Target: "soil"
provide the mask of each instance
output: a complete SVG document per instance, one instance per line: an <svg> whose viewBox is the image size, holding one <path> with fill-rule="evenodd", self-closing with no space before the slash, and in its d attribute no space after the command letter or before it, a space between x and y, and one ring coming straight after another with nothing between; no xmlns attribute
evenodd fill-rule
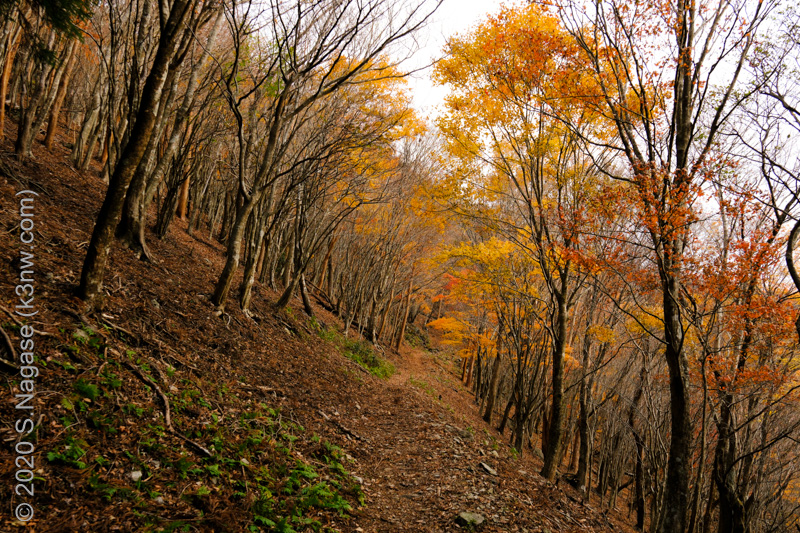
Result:
<svg viewBox="0 0 800 533"><path fill-rule="evenodd" d="M467 531L455 521L460 512L480 513L487 521L477 529L489 532L585 532L630 531L627 508L601 513L595 499L586 505L567 482L549 483L537 474L542 464L528 448L521 458L507 445L508 437L481 421L471 392L461 383L457 359L433 339L430 348L404 346L399 353L386 352L398 371L388 379L379 379L344 357L333 344L319 337L297 301L291 303L289 312L276 312L272 305L279 295L257 285L250 317L239 312L234 300L222 316L208 299L224 260L224 247L203 231L188 236L185 221L176 220L163 240L147 235L155 263L139 262L130 251L116 247L109 256L103 309L89 312L74 294L93 224L105 191L96 161L87 172L77 172L69 162L69 140L61 137L51 151L36 143L33 159L20 163L12 155L13 125L9 123L0 148L0 323L15 347L19 340L12 315L20 260L18 191L26 189L39 193L35 205L35 277L37 316L30 322L36 329L36 352L43 364L36 385L35 519L26 525L11 518L14 465L13 445L20 439L14 428L18 376L5 367L0 412L0 480L0 531L165 531L178 522L188 531L245 531L252 521L253 496L237 497L224 482L210 478L211 495L187 498L199 483L166 466L169 457L188 456L199 464L214 442L208 427L224 428L235 439L237 418L263 405L342 449L348 458L347 468L361 483L365 501L349 512L315 511L319 524L345 532L436 532ZM103 376L113 364L122 384L87 405L111 416L108 428L73 407L74 421L64 400L74 403L76 382ZM63 446L65 434L82 437L87 446L84 469L48 458L48 454L69 451ZM138 487L130 477L133 468L145 468L153 496L147 500L119 497L123 490ZM166 427L163 401L152 385L171 397L175 429L182 434L148 432L147 427ZM341 330L339 319L319 307L315 309L317 323ZM305 439L290 452L299 458L314 456L313 441ZM161 459L146 451L147 439L156 439L164 451ZM241 464L244 480L255 480L255 465ZM0 338L2 358L11 359L9 346ZM130 404L146 409L140 418L130 414ZM194 398L179 411L179 397ZM88 335L89 344L75 344Z"/></svg>

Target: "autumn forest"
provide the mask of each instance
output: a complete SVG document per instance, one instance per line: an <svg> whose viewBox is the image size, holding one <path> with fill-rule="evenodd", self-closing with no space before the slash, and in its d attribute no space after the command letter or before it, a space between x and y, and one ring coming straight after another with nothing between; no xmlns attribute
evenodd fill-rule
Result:
<svg viewBox="0 0 800 533"><path fill-rule="evenodd" d="M1 0L0 10L0 135L5 137L0 163L8 203L20 189L31 189L25 169L64 152L63 166L49 172L91 177L78 195L97 197L97 206L75 214L87 223L86 238L75 248L74 276L64 278L63 292L78 325L106 321L104 347L85 355L95 333L81 333L79 361L59 364L66 400L75 414L52 439L74 439L41 458L86 474L94 488L115 486L98 474L107 466L74 456L80 424L97 433L90 410L106 401L110 412L126 412L110 380L91 385L85 376L124 371L149 399L163 433L204 468L233 450L177 420L181 395L170 391L171 366L190 372L199 363L143 363L110 355L119 344L175 349L109 317L132 270L196 283L211 325L239 332L277 321L278 333L300 338L293 324L310 324L342 346L379 366L424 337L450 359L452 375L485 427L497 432L515 459L536 461L536 472L548 486L568 485L574 505L617 511L627 527L654 533L758 533L800 531L800 276L794 262L800 227L800 9L786 0L664 0L649 2L559 0L510 4L496 9L466 31L448 37L438 59L423 72L448 94L430 117L414 107L409 61L438 12L440 0ZM187 521L187 531L329 531L358 505L307 480L256 489L268 476L245 477L252 458L227 478L230 502L239 497L252 522L226 526ZM186 253L175 263L206 262L211 275L166 274L164 241L177 236L218 251L215 261ZM207 517L217 511L200 489L186 502L190 491L175 497ZM6 332L25 335L24 322L7 310ZM10 274L2 305L11 309L17 274ZM3 242L13 269L19 237ZM174 531L142 520L131 531ZM13 399L19 380L11 374L7 397ZM17 344L4 332L10 363ZM374 531L440 531L394 526ZM98 501L119 501L119 486ZM2 425L17 415L10 402ZM123 300L150 302L133 291ZM506 524L491 531L517 531Z"/></svg>

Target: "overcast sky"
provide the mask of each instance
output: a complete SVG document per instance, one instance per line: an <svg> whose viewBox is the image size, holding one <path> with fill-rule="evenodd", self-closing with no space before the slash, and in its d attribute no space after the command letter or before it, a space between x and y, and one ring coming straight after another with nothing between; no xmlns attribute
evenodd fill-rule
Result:
<svg viewBox="0 0 800 533"><path fill-rule="evenodd" d="M419 38L421 48L405 66L410 69L420 68L440 57L447 38L455 34L463 34L484 20L488 14L497 12L502 4L513 5L514 1L488 0L445 0L434 16L434 19ZM408 83L414 98L414 104L422 116L435 116L436 107L442 104L447 91L446 87L435 87L429 78L433 69L427 68L411 76Z"/></svg>

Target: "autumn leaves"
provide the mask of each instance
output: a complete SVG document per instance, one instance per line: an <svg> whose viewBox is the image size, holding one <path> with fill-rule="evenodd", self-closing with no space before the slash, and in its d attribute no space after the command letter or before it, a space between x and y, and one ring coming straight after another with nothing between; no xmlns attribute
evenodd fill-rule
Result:
<svg viewBox="0 0 800 533"><path fill-rule="evenodd" d="M792 288L773 267L779 259L784 215L762 206L770 204L735 154L721 139L740 110L759 95L744 77L757 34L774 5L762 2L698 7L689 2L630 4L607 1L586 5L565 1L550 9L535 6L502 10L467 35L450 40L446 58L437 66L436 79L453 88L439 126L455 163L447 198L471 229L472 240L449 252L453 275L483 295L483 310L462 309L461 319L476 326L447 329L474 336L470 355L484 372L477 396L493 398L495 379L485 360L500 357L507 361L497 370L510 376L503 392L529 433L540 425L545 477L554 478L568 451L569 435L577 435L571 455L575 463L586 464L594 439L587 426L605 425L606 431L631 440L639 450L629 467L612 454L606 460L635 472L637 520L643 528L647 500L652 531L694 531L703 520L718 520L720 531L759 530L761 516L736 506L764 490L746 458L756 454L765 466L767 449L758 447L753 435L760 430L771 445L784 446L799 424L794 416L777 423L757 410L798 400L792 388L765 386L730 392L722 375L775 376L773 383L794 383L797 377L791 324ZM623 404L634 400L627 428L621 429L598 411L598 398L611 395ZM655 422L637 412L643 393L670 414L670 425L655 432L644 427ZM769 512L786 513L791 499L780 493ZM545 398L527 394L531 381L550 390ZM582 468L576 486L587 487L592 468ZM632 374L626 385L611 379L625 370ZM647 376L657 372L667 379L660 387ZM494 350L478 340L487 334L497 342ZM651 437L670 443L660 454ZM550 368L547 380L538 371L542 364ZM776 323L777 335L762 329Z"/></svg>

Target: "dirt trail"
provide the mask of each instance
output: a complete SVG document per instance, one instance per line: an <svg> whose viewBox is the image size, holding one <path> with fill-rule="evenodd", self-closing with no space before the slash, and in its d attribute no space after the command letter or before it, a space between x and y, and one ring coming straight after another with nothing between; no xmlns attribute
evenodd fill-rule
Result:
<svg viewBox="0 0 800 533"><path fill-rule="evenodd" d="M385 383L375 383L374 393L359 399L356 405L362 416L350 419L350 429L363 440L353 448L357 463L355 473L364 479L369 504L355 520L352 531L380 532L421 531L437 532L464 531L455 522L460 512L480 513L486 520L482 531L513 532L578 531L584 532L617 530L606 519L570 499L576 498L547 483L536 474L539 467L531 458L517 458L495 431L488 429L478 417L470 395L460 384L450 361L442 355L429 353L419 349L408 349L395 358L398 371Z"/></svg>

